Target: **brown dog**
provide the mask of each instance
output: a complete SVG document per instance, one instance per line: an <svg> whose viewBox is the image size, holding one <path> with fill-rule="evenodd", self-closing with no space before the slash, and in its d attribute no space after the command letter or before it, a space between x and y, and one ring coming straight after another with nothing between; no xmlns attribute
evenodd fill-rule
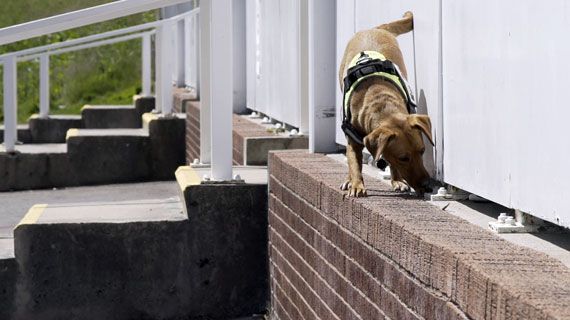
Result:
<svg viewBox="0 0 570 320"><path fill-rule="evenodd" d="M429 187L430 177L423 165L422 156L425 150L422 133L426 135L433 146L430 117L423 115L409 114L406 103L406 99L395 84L381 77L370 77L362 81L354 90L350 99L350 124L363 137L364 146L347 137L348 144L346 153L349 166L348 180L340 186L342 190L349 190L348 195L358 197L366 195L362 174L362 152L365 145L377 162L381 157L389 163L392 176L392 185L394 190L405 191L409 189L408 185L414 188L419 195L432 191ZM340 68L340 84L343 91L343 80L346 75L351 60L362 52L367 51L376 51L398 66L403 77L407 79L407 73L397 41L396 36L413 30L413 16L411 12L406 12L402 19L367 30L356 33L347 45Z"/></svg>

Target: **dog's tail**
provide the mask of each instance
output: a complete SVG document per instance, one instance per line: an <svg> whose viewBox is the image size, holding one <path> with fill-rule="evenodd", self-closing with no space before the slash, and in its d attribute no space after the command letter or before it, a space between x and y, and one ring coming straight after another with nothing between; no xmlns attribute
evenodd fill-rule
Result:
<svg viewBox="0 0 570 320"><path fill-rule="evenodd" d="M407 11L401 19L385 24L376 27L375 29L380 29L385 30L397 36L398 35L406 33L413 30L413 15L411 11Z"/></svg>

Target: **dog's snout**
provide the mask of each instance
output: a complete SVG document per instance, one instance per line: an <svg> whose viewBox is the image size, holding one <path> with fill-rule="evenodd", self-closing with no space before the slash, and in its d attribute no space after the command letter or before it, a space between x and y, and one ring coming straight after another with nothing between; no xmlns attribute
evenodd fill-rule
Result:
<svg viewBox="0 0 570 320"><path fill-rule="evenodd" d="M433 190L430 186L430 181L429 179L425 179L421 184L422 189L427 193L431 193Z"/></svg>

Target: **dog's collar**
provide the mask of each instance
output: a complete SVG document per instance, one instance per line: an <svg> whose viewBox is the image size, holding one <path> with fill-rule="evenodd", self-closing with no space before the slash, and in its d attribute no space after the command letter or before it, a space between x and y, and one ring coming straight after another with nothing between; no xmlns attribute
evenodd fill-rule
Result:
<svg viewBox="0 0 570 320"><path fill-rule="evenodd" d="M381 53L374 51L363 51L357 55L352 59L348 69L347 74L343 81L344 86L343 101L343 119L341 127L346 136L356 143L363 145L364 136L353 127L351 123L351 116L350 99L357 86L364 80L371 77L380 77L394 84L399 90L406 101L408 113L412 114L416 113L416 103L410 87L405 79L402 75L397 65L388 60Z"/></svg>

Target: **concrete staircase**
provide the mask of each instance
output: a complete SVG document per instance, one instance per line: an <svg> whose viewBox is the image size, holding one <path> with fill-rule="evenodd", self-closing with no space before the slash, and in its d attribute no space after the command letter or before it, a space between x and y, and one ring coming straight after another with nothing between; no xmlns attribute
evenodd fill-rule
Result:
<svg viewBox="0 0 570 320"><path fill-rule="evenodd" d="M13 252L7 243L0 241L0 319L34 319L38 320L65 319L250 319L264 319L268 306L267 230L267 185L266 170L247 168L236 169L247 182L204 185L197 178L201 173L187 167L176 172L180 197L165 199L48 205L42 204L33 206L15 229Z"/></svg>
<svg viewBox="0 0 570 320"><path fill-rule="evenodd" d="M112 183L174 179L174 170L185 162L184 146L185 115L178 114L170 118L161 118L149 112L154 108L154 98L140 98L135 100L134 106L84 106L81 116L54 116L44 119L35 116L31 117L27 126L20 126L18 134L23 144L16 147L16 153L5 153L0 145L0 191L17 190Z"/></svg>

